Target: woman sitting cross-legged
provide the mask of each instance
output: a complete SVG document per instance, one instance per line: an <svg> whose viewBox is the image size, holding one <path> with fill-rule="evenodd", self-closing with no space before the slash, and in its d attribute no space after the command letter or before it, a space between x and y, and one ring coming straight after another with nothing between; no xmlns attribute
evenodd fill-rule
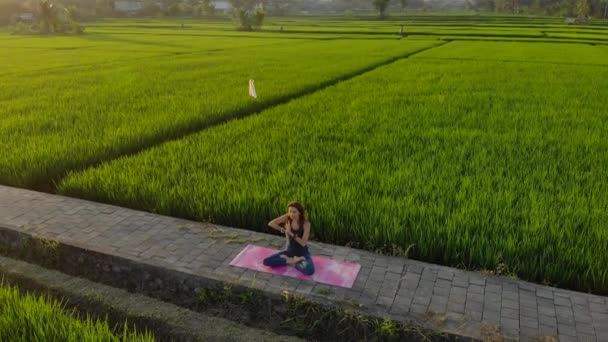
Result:
<svg viewBox="0 0 608 342"><path fill-rule="evenodd" d="M313 262L307 244L310 236L311 226L310 222L306 218L306 211L299 202L295 201L288 204L288 213L272 220L268 226L285 234L289 241L287 250L279 252L264 259L264 265L272 267L285 266L289 265L294 267L306 275L312 275L315 270ZM285 227L280 226L284 223Z"/></svg>

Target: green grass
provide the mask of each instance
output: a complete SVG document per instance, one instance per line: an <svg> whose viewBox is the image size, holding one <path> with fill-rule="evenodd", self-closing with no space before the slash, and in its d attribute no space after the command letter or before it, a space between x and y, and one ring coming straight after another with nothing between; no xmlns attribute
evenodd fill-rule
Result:
<svg viewBox="0 0 608 342"><path fill-rule="evenodd" d="M155 58L159 60L168 59L180 54L202 54L229 49L239 49L257 46L284 44L286 40L262 38L239 38L227 39L223 37L205 36L181 36L159 37L159 32L153 35L147 34L139 34L142 30L130 32L123 31L77 36L45 36L21 37L12 40L0 41L4 52L0 57L0 62L4 67L0 72L0 76L7 74L18 75L26 74L38 76L40 72L45 72L50 69L59 69L76 66L83 67L94 65L98 67L138 60L142 58Z"/></svg>
<svg viewBox="0 0 608 342"><path fill-rule="evenodd" d="M0 76L3 90L0 96L0 170L0 183L28 187L47 182L63 175L68 171L122 155L232 117L243 115L312 90L385 61L434 45L437 41L346 41L291 41L276 39L273 44L235 49L240 41L229 41L218 46L212 40L206 50L188 50L181 56L141 56L110 65L97 61L71 68L56 68L40 73L17 73ZM258 100L248 97L248 79L255 79L258 96ZM79 52L73 51L65 54L86 57ZM30 61L26 57L24 64L29 69ZM104 51L88 52L104 55ZM29 51L22 54L32 57Z"/></svg>
<svg viewBox="0 0 608 342"><path fill-rule="evenodd" d="M604 294L608 293L608 225L608 170L607 115L603 90L608 87L608 72L605 66L608 49L602 47L517 43L508 44L465 42L447 44L245 119L239 120L151 149L135 157L118 160L98 168L66 178L59 188L62 193L171 215L217 222L232 226L263 230L267 221L282 212L287 201L298 198L310 207L315 238L334 243L358 242L360 246L375 247L394 243L404 249L414 243L410 256L424 261L480 269L495 269L502 264L522 279ZM580 51L579 66L571 60ZM525 55L534 63L517 59ZM539 64L544 58L552 63Z"/></svg>
<svg viewBox="0 0 608 342"><path fill-rule="evenodd" d="M608 47L577 44L533 43L511 42L474 42L458 41L424 52L412 58L434 58L447 60L509 61L519 63L526 63L533 62L541 64L543 68L548 64L555 63L578 65L608 65ZM521 74L518 78L528 78L526 74Z"/></svg>
<svg viewBox="0 0 608 342"><path fill-rule="evenodd" d="M68 342L93 341L156 341L151 333L147 332L142 334L128 327L126 323L124 327L113 330L106 321L96 320L89 317L84 318L80 317L72 311L67 310L64 305L50 298L20 293L17 288L4 285L0 285L0 341L64 341Z"/></svg>

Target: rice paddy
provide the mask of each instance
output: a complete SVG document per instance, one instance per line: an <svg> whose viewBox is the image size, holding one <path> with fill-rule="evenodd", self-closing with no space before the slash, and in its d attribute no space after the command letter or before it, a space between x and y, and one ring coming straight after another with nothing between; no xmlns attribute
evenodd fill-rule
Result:
<svg viewBox="0 0 608 342"><path fill-rule="evenodd" d="M21 65L18 56L28 54L28 49L53 50L48 46L9 38L0 42L15 48L12 61L22 69L1 70L0 136L0 183L28 187L56 180L59 193L175 216L264 231L267 220L281 213L289 200L300 199L309 207L316 240L373 249L390 244L410 251L410 258L471 269L506 268L519 278L597 294L608 294L608 152L605 90L608 86L608 30L601 24L569 28L557 18L472 18L428 15L386 21L270 18L266 33L236 33L228 23L186 21L187 30L167 21L135 22L112 20L96 23L88 30L104 45L88 42L80 48L53 51L49 68L41 68L26 57ZM249 79L255 79L259 99L248 98L246 86ZM78 37L65 37L65 47L78 47ZM407 38L397 37L400 22L406 23ZM113 44L117 46L103 59L101 51Z"/></svg>
<svg viewBox="0 0 608 342"><path fill-rule="evenodd" d="M109 326L107 321L93 319L88 316L84 318L67 309L63 304L49 297L35 295L28 293L22 293L16 288L2 284L0 288L0 340L5 341L59 341L74 342L81 341L152 342L156 339L148 332L142 334L132 329L126 324L117 331Z"/></svg>

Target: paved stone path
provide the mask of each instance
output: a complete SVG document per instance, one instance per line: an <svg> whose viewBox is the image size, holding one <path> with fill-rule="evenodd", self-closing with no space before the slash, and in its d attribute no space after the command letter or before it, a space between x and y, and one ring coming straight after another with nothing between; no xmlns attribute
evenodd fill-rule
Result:
<svg viewBox="0 0 608 342"><path fill-rule="evenodd" d="M498 334L510 340L535 340L546 337L557 337L561 341L608 341L608 298L544 286L502 277L491 276L395 257L389 257L354 249L314 242L310 244L312 253L361 264L362 268L351 290L232 267L229 263L245 245L250 244L280 248L285 242L283 237L179 219L71 198L0 186L0 226L87 248L189 273L229 281L240 280L242 284L251 284L255 276L255 287L267 291L277 292L284 289L304 294L322 294L330 299L347 298L364 305L365 312L402 321L413 318L431 320L441 330L480 339L490 339Z"/></svg>

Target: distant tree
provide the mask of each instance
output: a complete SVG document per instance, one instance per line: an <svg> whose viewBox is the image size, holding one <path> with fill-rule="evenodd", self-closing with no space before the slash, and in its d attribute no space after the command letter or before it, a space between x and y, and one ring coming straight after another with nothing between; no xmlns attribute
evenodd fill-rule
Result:
<svg viewBox="0 0 608 342"><path fill-rule="evenodd" d="M181 7L179 2L175 1L176 2L171 2L167 8L166 13L167 15L172 16L176 16L180 14L181 12Z"/></svg>
<svg viewBox="0 0 608 342"><path fill-rule="evenodd" d="M58 20L56 9L54 3L48 0L42 0L39 4L38 10L39 14L39 19L40 31L43 33L55 32L57 28Z"/></svg>
<svg viewBox="0 0 608 342"><path fill-rule="evenodd" d="M563 16L572 17L577 15L577 0L562 0L559 4L559 8L557 12L558 14Z"/></svg>
<svg viewBox="0 0 608 342"><path fill-rule="evenodd" d="M407 5L407 0L400 0L400 3L402 11L404 11Z"/></svg>
<svg viewBox="0 0 608 342"><path fill-rule="evenodd" d="M254 28L259 30L263 25L264 17L265 19L265 14L263 6L257 6L254 13L253 12L251 24Z"/></svg>
<svg viewBox="0 0 608 342"><path fill-rule="evenodd" d="M373 0L373 5L379 13L380 18L384 18L385 17L385 13L390 1L391 0Z"/></svg>
<svg viewBox="0 0 608 342"><path fill-rule="evenodd" d="M542 14L543 11L542 4L541 0L533 0L529 7L529 12L533 13L534 14Z"/></svg>
<svg viewBox="0 0 608 342"><path fill-rule="evenodd" d="M73 5L72 5L65 8L64 9L65 14L67 19L72 23L78 23L80 20L80 16L79 11L77 7Z"/></svg>
<svg viewBox="0 0 608 342"><path fill-rule="evenodd" d="M209 17L213 17L215 15L216 7L215 9L215 4L209 0L202 0L201 3L201 13L205 16Z"/></svg>
<svg viewBox="0 0 608 342"><path fill-rule="evenodd" d="M84 28L80 23L80 15L79 11L77 7L73 5L72 5L65 8L64 7L65 16L67 20L72 32L80 34L84 32Z"/></svg>
<svg viewBox="0 0 608 342"><path fill-rule="evenodd" d="M262 27L265 15L264 12L264 3L260 0L230 0L232 11L233 20L235 20L239 26L239 30L253 30L253 28L258 29Z"/></svg>
<svg viewBox="0 0 608 342"><path fill-rule="evenodd" d="M577 5L577 13L578 17L586 17L589 15L590 9L590 5L588 0L578 0Z"/></svg>

